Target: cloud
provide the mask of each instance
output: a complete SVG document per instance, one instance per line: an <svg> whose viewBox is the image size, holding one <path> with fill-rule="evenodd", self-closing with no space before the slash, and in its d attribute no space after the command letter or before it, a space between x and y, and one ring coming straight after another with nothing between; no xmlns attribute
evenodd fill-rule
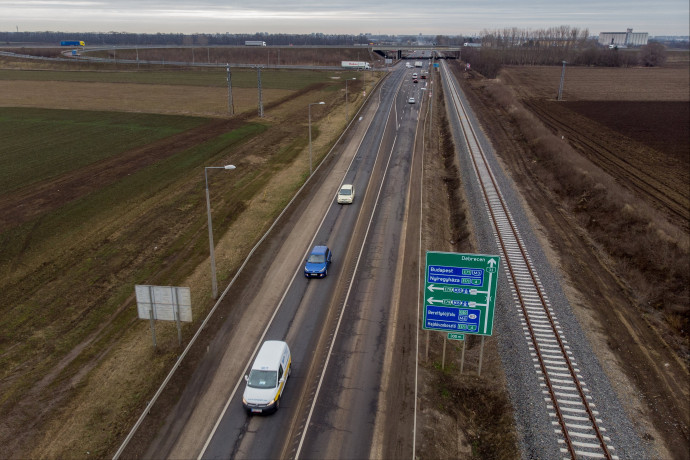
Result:
<svg viewBox="0 0 690 460"><path fill-rule="evenodd" d="M564 25L589 29L594 33L603 30L624 30L629 27L652 34L688 35L689 8L687 0L661 0L653 3L639 0L605 2L586 0L575 2L568 0L524 0L520 2L504 0L413 0L380 1L376 2L360 0L326 2L269 0L260 2L204 0L0 0L0 30L14 30L15 25L24 30L100 31L207 33L251 33L259 31L274 33L358 33L363 32L397 34L472 34L484 29L509 27L540 28Z"/></svg>

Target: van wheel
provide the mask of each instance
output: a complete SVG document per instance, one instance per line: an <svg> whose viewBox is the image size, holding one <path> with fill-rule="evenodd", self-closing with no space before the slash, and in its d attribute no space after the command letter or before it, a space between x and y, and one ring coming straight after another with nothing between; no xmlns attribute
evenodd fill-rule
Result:
<svg viewBox="0 0 690 460"><path fill-rule="evenodd" d="M279 411L278 410L280 406L280 398L276 401L275 410L275 411Z"/></svg>

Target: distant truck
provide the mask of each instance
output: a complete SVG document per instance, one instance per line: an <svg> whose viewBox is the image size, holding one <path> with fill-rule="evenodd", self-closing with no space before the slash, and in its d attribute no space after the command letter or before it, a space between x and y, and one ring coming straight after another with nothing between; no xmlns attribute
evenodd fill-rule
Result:
<svg viewBox="0 0 690 460"><path fill-rule="evenodd" d="M245 46L267 46L265 41L245 41Z"/></svg>
<svg viewBox="0 0 690 460"><path fill-rule="evenodd" d="M343 68L357 69L369 69L371 68L369 63L362 61L341 61L341 64Z"/></svg>
<svg viewBox="0 0 690 460"><path fill-rule="evenodd" d="M60 44L60 46L80 46L84 47L85 46L85 42L83 41L61 41Z"/></svg>
<svg viewBox="0 0 690 460"><path fill-rule="evenodd" d="M417 67L421 68L423 66L423 62L421 61L415 61L415 67Z"/></svg>

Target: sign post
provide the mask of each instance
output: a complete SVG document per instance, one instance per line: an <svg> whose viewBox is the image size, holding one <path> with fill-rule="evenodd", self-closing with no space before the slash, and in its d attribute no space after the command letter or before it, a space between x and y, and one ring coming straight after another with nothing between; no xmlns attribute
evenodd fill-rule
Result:
<svg viewBox="0 0 690 460"><path fill-rule="evenodd" d="M154 348L156 347L155 324L155 320L174 321L176 322L178 334L178 342L181 346L181 322L192 322L192 316L190 287L135 285L135 290L139 319L150 319Z"/></svg>
<svg viewBox="0 0 690 460"><path fill-rule="evenodd" d="M448 332L448 339L463 340L465 334L481 335L482 339L492 335L496 293L500 256L490 255L466 254L428 251L426 257L423 329ZM479 373L481 371L481 360L483 353L483 340L480 355ZM463 342L463 361L461 365L461 374L464 361L465 346Z"/></svg>
<svg viewBox="0 0 690 460"><path fill-rule="evenodd" d="M488 336L492 335L493 320L497 282L497 273L500 260L499 256L436 252L427 252L424 297L424 314L423 329L435 330L444 332L465 333Z"/></svg>

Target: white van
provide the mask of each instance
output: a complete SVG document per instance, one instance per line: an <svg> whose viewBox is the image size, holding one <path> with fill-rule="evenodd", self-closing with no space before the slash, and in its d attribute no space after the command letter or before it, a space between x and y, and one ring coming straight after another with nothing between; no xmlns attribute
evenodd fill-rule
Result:
<svg viewBox="0 0 690 460"><path fill-rule="evenodd" d="M343 184L337 195L337 204L352 204L354 199L355 192L352 184Z"/></svg>
<svg viewBox="0 0 690 460"><path fill-rule="evenodd" d="M279 407L279 401L284 389L285 383L291 371L291 355L288 345L282 341L264 341L256 357L249 374L245 376L246 386L243 396L243 406L250 413L264 413L275 412Z"/></svg>

